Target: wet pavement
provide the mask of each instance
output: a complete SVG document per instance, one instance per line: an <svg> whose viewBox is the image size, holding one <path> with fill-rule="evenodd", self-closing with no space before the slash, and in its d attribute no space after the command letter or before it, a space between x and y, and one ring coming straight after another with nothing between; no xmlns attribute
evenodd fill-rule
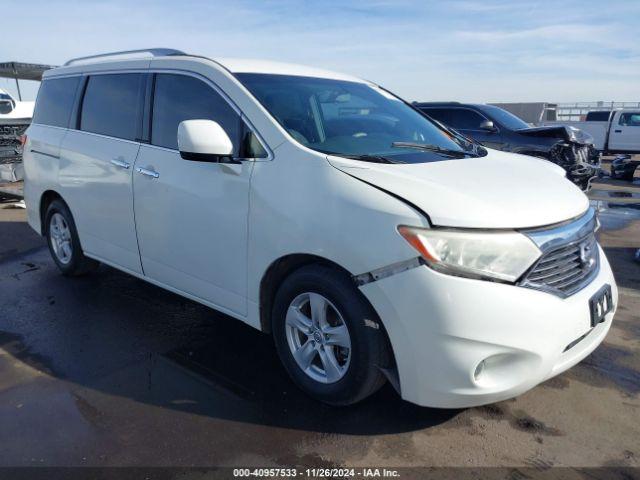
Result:
<svg viewBox="0 0 640 480"><path fill-rule="evenodd" d="M236 466L494 466L527 467L542 471L554 466L640 466L640 264L633 261L633 252L640 247L640 211L633 206L620 207L605 199L594 203L603 208L601 242L605 247L620 286L620 306L611 331L602 346L578 366L513 400L467 410L442 410L423 408L401 401L389 385L360 405L339 409L327 407L306 397L292 385L278 360L270 338L230 318L106 266L83 278L64 278L56 270L42 241L24 224L24 211L0 207L0 466L40 465L145 466L231 465Z"/></svg>

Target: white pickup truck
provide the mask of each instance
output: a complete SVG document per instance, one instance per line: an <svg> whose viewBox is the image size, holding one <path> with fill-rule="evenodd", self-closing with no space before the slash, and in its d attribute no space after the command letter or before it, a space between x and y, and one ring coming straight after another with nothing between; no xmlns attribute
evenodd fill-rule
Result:
<svg viewBox="0 0 640 480"><path fill-rule="evenodd" d="M567 121L545 122L542 125L556 125L560 124L574 127L590 134L594 139L595 148L604 153L640 153L640 108L635 109L617 109L610 111L593 111L588 113L584 121Z"/></svg>

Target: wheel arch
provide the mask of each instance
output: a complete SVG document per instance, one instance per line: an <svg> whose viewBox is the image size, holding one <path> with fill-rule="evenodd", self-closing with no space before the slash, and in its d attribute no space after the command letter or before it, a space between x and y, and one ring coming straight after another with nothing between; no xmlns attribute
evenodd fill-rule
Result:
<svg viewBox="0 0 640 480"><path fill-rule="evenodd" d="M324 265L347 274L355 283L354 275L346 269L332 260L317 255L297 253L299 254L290 254L279 258L270 264L263 276L260 283L259 304L260 326L261 331L272 334L272 312L274 300L279 287L288 276L298 269L308 265ZM359 292L375 314L383 332L389 349L392 365L382 369L383 374L388 378L396 390L400 393L400 386L394 349L383 320L369 300L365 295Z"/></svg>
<svg viewBox="0 0 640 480"><path fill-rule="evenodd" d="M266 270L261 280L259 292L260 318L260 325L262 332L271 333L271 313L275 296L279 287L286 278L297 269L307 265L324 265L339 270L353 278L353 274L338 264L326 258L317 255L298 253L283 256L272 262Z"/></svg>
<svg viewBox="0 0 640 480"><path fill-rule="evenodd" d="M40 229L41 235L45 236L46 232L45 218L46 212L50 204L55 200L60 200L66 204L63 198L59 193L54 190L47 190L40 196L39 209Z"/></svg>

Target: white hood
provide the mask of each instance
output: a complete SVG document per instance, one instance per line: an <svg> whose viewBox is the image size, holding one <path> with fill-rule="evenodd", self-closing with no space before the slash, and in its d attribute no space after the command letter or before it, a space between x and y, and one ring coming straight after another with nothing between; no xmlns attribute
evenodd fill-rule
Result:
<svg viewBox="0 0 640 480"><path fill-rule="evenodd" d="M33 114L35 103L35 101L16 101L4 90L0 89L0 93L4 94L9 95L14 102L16 106L9 113L5 114L0 114L0 120L26 120L31 121Z"/></svg>
<svg viewBox="0 0 640 480"><path fill-rule="evenodd" d="M332 156L328 158L333 166L348 174L403 198L420 208L427 214L434 225L470 228L520 228L544 226L564 221L580 215L588 209L589 201L580 189L564 178L564 169L545 160L488 149L488 155L480 158L453 159L415 164L378 164Z"/></svg>

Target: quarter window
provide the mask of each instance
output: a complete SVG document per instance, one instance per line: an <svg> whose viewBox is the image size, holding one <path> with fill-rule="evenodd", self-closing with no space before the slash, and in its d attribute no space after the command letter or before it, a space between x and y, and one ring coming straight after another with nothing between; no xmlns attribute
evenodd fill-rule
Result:
<svg viewBox="0 0 640 480"><path fill-rule="evenodd" d="M230 138L234 147L234 155L238 155L241 150L240 146L242 134L240 117L230 105L214 90L202 81L186 75L164 74L157 74L155 80L151 135L151 144L172 149L177 149L177 131L179 123L185 120L198 119L206 119L215 121L221 126ZM250 144L250 140L242 139L244 143Z"/></svg>
<svg viewBox="0 0 640 480"><path fill-rule="evenodd" d="M145 80L144 74L132 73L130 74L108 74L91 76L88 81L84 96L81 113L80 126L81 130L134 141L138 137L138 133L141 123L140 118Z"/></svg>
<svg viewBox="0 0 640 480"><path fill-rule="evenodd" d="M79 83L80 77L66 77L68 78L51 79L43 81L40 87L36 102L36 106L33 118L33 123L67 128L72 110L77 87Z"/></svg>

